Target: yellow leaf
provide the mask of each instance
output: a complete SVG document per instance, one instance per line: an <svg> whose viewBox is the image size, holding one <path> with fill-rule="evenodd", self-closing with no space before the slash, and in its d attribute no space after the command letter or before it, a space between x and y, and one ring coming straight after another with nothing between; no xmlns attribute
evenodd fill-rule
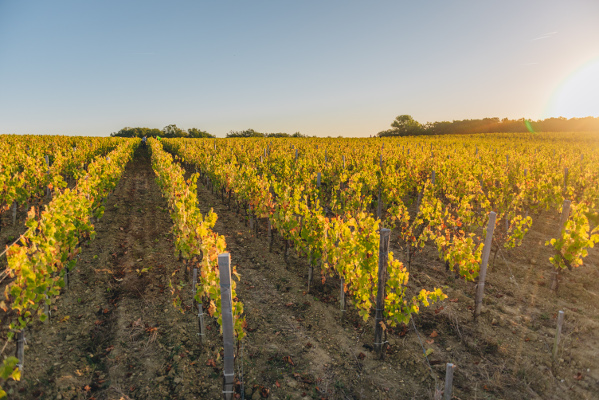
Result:
<svg viewBox="0 0 599 400"><path fill-rule="evenodd" d="M12 378L16 381L20 381L21 376L21 372L19 368L15 368L11 375Z"/></svg>

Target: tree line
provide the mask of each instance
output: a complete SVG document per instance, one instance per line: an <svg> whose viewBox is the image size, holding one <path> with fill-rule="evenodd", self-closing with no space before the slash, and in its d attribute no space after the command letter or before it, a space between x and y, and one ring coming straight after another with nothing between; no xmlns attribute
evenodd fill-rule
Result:
<svg viewBox="0 0 599 400"><path fill-rule="evenodd" d="M381 137L392 136L433 135L458 134L491 133L534 132L570 132L599 131L599 118L592 117L576 118L569 119L562 117L533 121L522 118L516 120L492 118L445 121L422 124L416 121L409 115L399 115L391 124L391 129L379 132L377 136Z"/></svg>
<svg viewBox="0 0 599 400"><path fill-rule="evenodd" d="M192 128L185 130L178 128L174 123L165 127L161 130L156 128L138 127L133 128L131 127L126 127L116 132L111 133L111 137L138 137L140 138L145 136L150 137L179 138L215 138L216 136L196 128Z"/></svg>
<svg viewBox="0 0 599 400"><path fill-rule="evenodd" d="M422 124L415 120L409 115L399 115L391 124L391 129L379 132L376 137L401 136L430 135L463 134L486 133L544 132L577 132L592 131L599 132L599 117L573 118L569 119L562 117L533 121L522 118L516 120L493 118L473 119L433 122ZM162 129L142 127L126 127L117 132L110 133L111 137L139 137L190 138L215 138L216 136L197 128L190 128L186 130L179 128L174 124L170 124ZM226 138L248 138L252 137L273 138L305 138L310 136L297 132L290 134L281 132L273 133L266 133L258 132L253 129L248 129L241 131L231 131L226 134Z"/></svg>
<svg viewBox="0 0 599 400"><path fill-rule="evenodd" d="M253 129L247 129L243 131L235 131L231 130L226 136L226 138L247 138L251 137L284 138L289 137L304 138L309 136L304 135L299 132L295 132L294 134L282 133L281 132L277 133L264 133L258 132Z"/></svg>
<svg viewBox="0 0 599 400"><path fill-rule="evenodd" d="M158 136L166 138L215 138L216 136L196 128L192 128L185 130L178 128L174 123L165 127L161 130L156 128L138 127L126 127L117 132L113 132L110 136L115 137L156 137ZM279 132L277 133L264 133L258 132L253 129L247 129L242 131L231 131L227 133L226 138L243 138L256 137L279 138L291 137L302 138L309 137L298 132L291 134Z"/></svg>

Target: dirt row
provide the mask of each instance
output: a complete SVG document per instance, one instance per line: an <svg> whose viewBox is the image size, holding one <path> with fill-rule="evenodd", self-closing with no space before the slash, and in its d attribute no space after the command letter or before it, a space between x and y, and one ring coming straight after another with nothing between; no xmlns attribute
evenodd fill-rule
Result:
<svg viewBox="0 0 599 400"><path fill-rule="evenodd" d="M225 235L233 263L241 276L236 293L244 305L248 326L246 339L240 344L236 362L239 399L433 399L436 387L442 384L446 361L458 365L454 375L454 397L460 399L592 399L599 386L599 345L597 301L599 290L598 252L593 249L586 265L564 275L558 296L549 291L550 269L544 259L543 241L553 221L549 218L539 218L520 249L499 255L486 286L485 309L479 323L472 323L474 285L457 280L447 272L432 247L415 256L410 278L410 291L442 285L450 299L421 311L412 324L388 331L388 348L384 360L378 360L371 347L374 338L372 318L365 323L350 306L344 314L339 311L337 279L316 274L313 292L306 293L308 264L292 250L288 262L284 259L282 239L276 234L271 253L263 220L257 236L250 232L245 217L230 208L201 184L198 190L200 209L207 211L212 207L219 217L214 231ZM104 216L96 225L97 239L85 244L70 286L52 307L53 312L50 324L36 324L26 333L27 343L24 380L10 384L11 398L34 399L219 399L222 393L222 344L215 319L208 318L208 346L199 343L197 318L191 310L191 290L182 264L174 253L168 207L155 183L147 152L140 148L108 202ZM558 365L552 365L550 354L557 310L564 309L567 313ZM173 305L173 291L183 294L183 305ZM404 254L394 241L395 254Z"/></svg>

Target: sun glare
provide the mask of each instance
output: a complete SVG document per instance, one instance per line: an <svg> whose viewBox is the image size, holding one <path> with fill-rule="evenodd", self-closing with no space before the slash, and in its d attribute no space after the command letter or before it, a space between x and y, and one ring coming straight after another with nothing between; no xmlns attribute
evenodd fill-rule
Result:
<svg viewBox="0 0 599 400"><path fill-rule="evenodd" d="M554 92L548 106L546 114L547 117L558 117L562 116L567 118L592 116L599 117L599 59L596 59L573 72L570 76L563 81Z"/></svg>

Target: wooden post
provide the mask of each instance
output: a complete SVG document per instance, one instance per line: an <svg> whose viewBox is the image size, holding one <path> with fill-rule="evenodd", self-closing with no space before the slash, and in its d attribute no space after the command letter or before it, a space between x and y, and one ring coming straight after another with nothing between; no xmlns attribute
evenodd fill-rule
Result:
<svg viewBox="0 0 599 400"><path fill-rule="evenodd" d="M45 160L47 167L47 174L50 175L50 169L49 156L47 155L45 155ZM51 192L48 186L46 188L46 195L49 197L51 194Z"/></svg>
<svg viewBox="0 0 599 400"><path fill-rule="evenodd" d="M451 400L452 396L452 388L453 374L455 366L451 363L447 363L446 366L446 373L444 391L444 400Z"/></svg>
<svg viewBox="0 0 599 400"><path fill-rule="evenodd" d="M383 318L384 304L387 275L388 254L389 248L389 242L391 230L383 228L380 231L379 253L378 272L378 287L376 300L375 321L375 328L374 347L378 354L383 357L384 344L383 341L383 330L382 326Z"/></svg>
<svg viewBox="0 0 599 400"><path fill-rule="evenodd" d="M273 237L272 232L271 222L269 218L267 216L267 234L269 245L269 252L272 252Z"/></svg>
<svg viewBox="0 0 599 400"><path fill-rule="evenodd" d="M67 266L64 270L64 278L65 286L68 290L70 287L69 273L69 269Z"/></svg>
<svg viewBox="0 0 599 400"><path fill-rule="evenodd" d="M481 312L487 268L492 242L493 235L496 219L496 213L492 211L489 214L489 219L486 231L486 235L484 244L479 276L476 293L474 318L475 322Z"/></svg>
<svg viewBox="0 0 599 400"><path fill-rule="evenodd" d="M23 374L24 364L24 345L25 343L24 330L20 330L16 335L17 346L16 351L16 357L17 357L19 361L17 365L20 371L21 371L21 375Z"/></svg>
<svg viewBox="0 0 599 400"><path fill-rule="evenodd" d="M191 286L192 290L192 298L195 303L195 297L197 288L196 287L197 280L198 274L197 268L193 268L192 277L192 282Z"/></svg>
<svg viewBox="0 0 599 400"><path fill-rule="evenodd" d="M321 172L318 172L317 175L317 188L320 189L321 185Z"/></svg>
<svg viewBox="0 0 599 400"><path fill-rule="evenodd" d="M416 217L419 213L419 210L420 208L423 195L423 193L422 191L418 193L416 208Z"/></svg>
<svg viewBox="0 0 599 400"><path fill-rule="evenodd" d="M568 174L568 169L566 166L564 169L564 184L563 191L565 194L567 190Z"/></svg>
<svg viewBox="0 0 599 400"><path fill-rule="evenodd" d="M382 181L380 185L379 183L378 197L377 212L377 216L379 220L382 220L382 187L381 189ZM383 158L382 147L381 150L379 164L379 165L382 171L383 168Z"/></svg>
<svg viewBox="0 0 599 400"><path fill-rule="evenodd" d="M223 359L224 363L223 374L223 399L228 400L233 399L234 393L234 325L232 309L231 274L230 265L230 253L223 253L218 256L218 261L221 295L222 322L224 355Z"/></svg>
<svg viewBox="0 0 599 400"><path fill-rule="evenodd" d="M295 149L295 160L297 163L298 157L298 149Z"/></svg>
<svg viewBox="0 0 599 400"><path fill-rule="evenodd" d="M345 291L344 289L345 281L343 277L341 277L340 282L340 310L342 314L342 317L345 310Z"/></svg>
<svg viewBox="0 0 599 400"><path fill-rule="evenodd" d="M571 205L571 200L564 200L561 217L560 218L559 229L556 236L556 240L560 240L562 236L567 221L570 213ZM557 290L558 284L558 279L559 269L555 268L552 279L551 290Z"/></svg>
<svg viewBox="0 0 599 400"><path fill-rule="evenodd" d="M206 343L205 326L204 316L202 304L202 300L201 297L197 303L198 307L199 329L200 341L203 346ZM197 268L193 268L192 281L192 293L193 303L196 304L195 298L196 293L197 295L197 286L198 272Z"/></svg>
<svg viewBox="0 0 599 400"><path fill-rule="evenodd" d="M434 170L433 169L431 176L431 181L432 185L435 185L436 179L436 175Z"/></svg>
<svg viewBox="0 0 599 400"><path fill-rule="evenodd" d="M377 214L378 219L381 220L382 220L382 194L380 186L379 185L378 195Z"/></svg>
<svg viewBox="0 0 599 400"><path fill-rule="evenodd" d="M12 206L12 221L14 227L16 224L17 206L17 202L15 201L13 201Z"/></svg>
<svg viewBox="0 0 599 400"><path fill-rule="evenodd" d="M44 322L45 324L49 324L51 315L51 312L49 308L49 306L44 300L44 314L46 315L46 319ZM45 299L48 300L47 289L44 295Z"/></svg>
<svg viewBox="0 0 599 400"><path fill-rule="evenodd" d="M553 362L557 361L559 343L563 324L564 316L564 311L559 310L558 314L556 332L552 354Z"/></svg>
<svg viewBox="0 0 599 400"><path fill-rule="evenodd" d="M254 223L252 211L252 207L250 204L249 208L249 212L248 210L249 218L250 232L253 236L254 228Z"/></svg>
<svg viewBox="0 0 599 400"><path fill-rule="evenodd" d="M345 155L342 156L343 164L343 169L347 168L346 167L345 162Z"/></svg>
<svg viewBox="0 0 599 400"><path fill-rule="evenodd" d="M313 264L312 253L310 250L309 255L309 262L308 281L308 287L307 292L309 293L311 288L311 284L313 279Z"/></svg>

